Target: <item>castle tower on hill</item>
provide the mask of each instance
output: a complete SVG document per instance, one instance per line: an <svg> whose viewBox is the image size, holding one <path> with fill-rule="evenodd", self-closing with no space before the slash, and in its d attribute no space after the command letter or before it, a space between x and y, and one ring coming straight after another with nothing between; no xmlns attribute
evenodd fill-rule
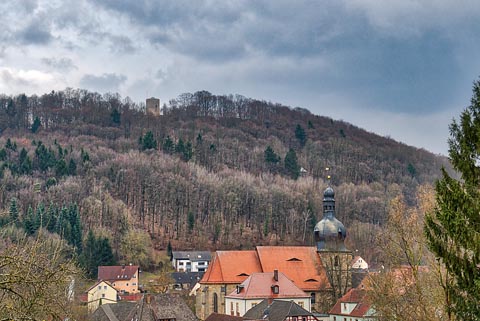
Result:
<svg viewBox="0 0 480 321"><path fill-rule="evenodd" d="M160 99L153 97L146 99L146 112L151 115L158 116L160 115Z"/></svg>
<svg viewBox="0 0 480 321"><path fill-rule="evenodd" d="M335 197L334 191L329 185L324 192L323 203L323 217L316 225L314 229L314 234L317 251L326 270L327 275L332 287L333 295L335 300L343 296L351 286L351 275L350 264L353 259L353 253L347 249L344 242L347 234L346 228L335 216Z"/></svg>

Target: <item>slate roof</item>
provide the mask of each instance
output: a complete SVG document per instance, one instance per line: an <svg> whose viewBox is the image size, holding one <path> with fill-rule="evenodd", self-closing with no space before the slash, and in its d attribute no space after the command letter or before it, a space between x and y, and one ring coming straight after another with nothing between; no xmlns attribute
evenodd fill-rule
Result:
<svg viewBox="0 0 480 321"><path fill-rule="evenodd" d="M175 281L175 283L180 284L189 284L191 288L192 287L198 282L201 280L205 272L173 272L172 271L171 276Z"/></svg>
<svg viewBox="0 0 480 321"><path fill-rule="evenodd" d="M153 296L151 296L149 302L145 298L137 303L133 302L119 302L115 304L105 304L100 306L90 317L90 321L111 321L116 319L119 321L130 321L141 316L140 321L154 321L160 319L174 319L177 321L198 321L191 310L180 296L169 294L162 294Z"/></svg>
<svg viewBox="0 0 480 321"><path fill-rule="evenodd" d="M266 273L255 273L249 276L245 281L241 283L240 287L242 287L238 294L236 289L226 296L229 298L246 299L261 298L310 298L310 296L300 289L282 273L278 271L278 281L274 280L274 272L268 272ZM279 286L279 294L274 294L272 290L272 286Z"/></svg>
<svg viewBox="0 0 480 321"><path fill-rule="evenodd" d="M371 306L366 297L367 291L364 289L352 288L341 298L339 299L329 313L332 315L342 315L356 317L364 317L369 310ZM341 303L355 303L357 304L350 314L341 314Z"/></svg>
<svg viewBox="0 0 480 321"><path fill-rule="evenodd" d="M187 259L193 262L198 261L210 261L211 259L211 253L208 251L174 251L173 250L172 255L173 260Z"/></svg>
<svg viewBox="0 0 480 321"><path fill-rule="evenodd" d="M134 274L138 272L140 266L132 265L127 265L123 266L98 266L98 280L114 281L121 280L128 280L132 278ZM137 276L138 278L138 273Z"/></svg>
<svg viewBox="0 0 480 321"><path fill-rule="evenodd" d="M205 284L216 284L220 283L227 284L237 284L242 282L251 274L257 272L263 272L258 257L257 252L253 250L254 251L217 251L214 255L212 260L200 283Z"/></svg>
<svg viewBox="0 0 480 321"><path fill-rule="evenodd" d="M302 316L313 316L312 312L309 312L292 301L273 300L273 301L269 306L268 300L264 300L246 312L246 314L242 317L246 320L260 320L268 318L269 321L284 321L287 317Z"/></svg>

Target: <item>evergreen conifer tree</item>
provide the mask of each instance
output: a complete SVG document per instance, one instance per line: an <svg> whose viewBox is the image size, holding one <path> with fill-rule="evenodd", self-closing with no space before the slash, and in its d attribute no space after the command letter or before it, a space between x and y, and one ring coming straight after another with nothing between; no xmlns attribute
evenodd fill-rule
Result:
<svg viewBox="0 0 480 321"><path fill-rule="evenodd" d="M461 176L460 180L454 179L443 169L443 176L436 184L436 198L437 204L433 212L426 216L425 232L428 244L433 253L444 263L447 271L446 287L448 308L459 320L480 320L480 198L480 166L478 162L480 158L480 81L474 83L471 105L462 112L459 121L454 120L450 127L449 154L453 167Z"/></svg>
<svg viewBox="0 0 480 321"><path fill-rule="evenodd" d="M295 151L291 148L290 149L285 156L284 163L285 169L287 173L291 178L296 179L299 177L300 173L300 167L298 164L297 156Z"/></svg>
<svg viewBox="0 0 480 321"><path fill-rule="evenodd" d="M296 128L295 129L295 136L299 142L301 147L304 147L306 143L307 137L305 131L301 125L297 124Z"/></svg>
<svg viewBox="0 0 480 321"><path fill-rule="evenodd" d="M16 198L12 198L10 202L9 214L10 220L12 223L18 226L18 221L19 215Z"/></svg>

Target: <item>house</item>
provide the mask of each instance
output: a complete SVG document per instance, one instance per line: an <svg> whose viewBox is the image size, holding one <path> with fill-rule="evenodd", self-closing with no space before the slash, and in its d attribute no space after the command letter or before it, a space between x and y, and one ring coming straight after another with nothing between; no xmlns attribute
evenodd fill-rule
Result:
<svg viewBox="0 0 480 321"><path fill-rule="evenodd" d="M98 266L98 280L108 281L120 294L135 294L139 293L138 285L139 283L139 266L133 265L124 265L120 266Z"/></svg>
<svg viewBox="0 0 480 321"><path fill-rule="evenodd" d="M99 281L87 290L87 299L88 311L91 312L95 311L98 307L100 305L108 303L117 303L117 290L107 281Z"/></svg>
<svg viewBox="0 0 480 321"><path fill-rule="evenodd" d="M353 269L367 270L369 267L368 263L361 257L359 256L355 256L352 262L351 267Z"/></svg>
<svg viewBox="0 0 480 321"><path fill-rule="evenodd" d="M292 301L274 300L269 303L269 300L265 299L255 306L249 310L247 312L244 316L244 320L257 320L280 321L318 321L318 319L310 312L303 308L299 305Z"/></svg>
<svg viewBox="0 0 480 321"><path fill-rule="evenodd" d="M191 289L200 281L204 274L204 272L173 272L170 274L175 283L173 285L173 289L178 290L189 290Z"/></svg>
<svg viewBox="0 0 480 321"><path fill-rule="evenodd" d="M376 320L375 311L372 306L368 301L366 296L367 290L363 287L350 289L345 295L341 297L330 311L330 321L341 321L348 320L363 321Z"/></svg>
<svg viewBox="0 0 480 321"><path fill-rule="evenodd" d="M145 321L197 321L193 313L180 296L168 294L161 294L159 295L145 295L139 302L125 302L121 301L116 304L106 304L99 306L97 310L90 317L90 321L110 321L114 320L123 321L132 321L130 320Z"/></svg>
<svg viewBox="0 0 480 321"><path fill-rule="evenodd" d="M311 309L310 295L300 289L282 273L275 269L273 272L259 273L253 273L233 291L225 297L225 314L239 316L243 316L247 311L266 299L270 302L274 299L294 302L305 309L309 312Z"/></svg>
<svg viewBox="0 0 480 321"><path fill-rule="evenodd" d="M172 251L172 265L176 271L181 272L205 272L211 260L211 253L207 251Z"/></svg>

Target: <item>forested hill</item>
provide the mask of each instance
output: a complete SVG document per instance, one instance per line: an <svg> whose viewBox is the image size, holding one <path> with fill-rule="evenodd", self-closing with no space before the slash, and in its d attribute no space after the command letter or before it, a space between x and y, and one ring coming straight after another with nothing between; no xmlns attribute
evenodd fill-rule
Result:
<svg viewBox="0 0 480 321"><path fill-rule="evenodd" d="M53 232L66 221L62 210L77 205L84 237L89 230L108 238L119 259L126 258L122 245L127 237L144 230L150 235L156 248L165 248L169 241L175 249L249 248L261 244L312 244L312 229L321 214L322 192L327 185L325 167L330 167L331 184L336 190L337 216L349 229L349 243L367 257L375 255L370 248L375 233L386 217L389 201L402 193L409 204L414 204L417 186L432 183L440 174L440 168L447 165L447 159L368 132L348 123L314 115L306 110L243 97L239 95L217 96L205 91L181 95L163 106L161 116L146 115L144 104L137 104L116 94L100 94L83 90L67 89L38 96L0 96L0 203L2 207L2 225L12 220L12 201L18 210L17 225L27 224L32 234L47 216ZM301 166L307 172L298 177Z"/></svg>

